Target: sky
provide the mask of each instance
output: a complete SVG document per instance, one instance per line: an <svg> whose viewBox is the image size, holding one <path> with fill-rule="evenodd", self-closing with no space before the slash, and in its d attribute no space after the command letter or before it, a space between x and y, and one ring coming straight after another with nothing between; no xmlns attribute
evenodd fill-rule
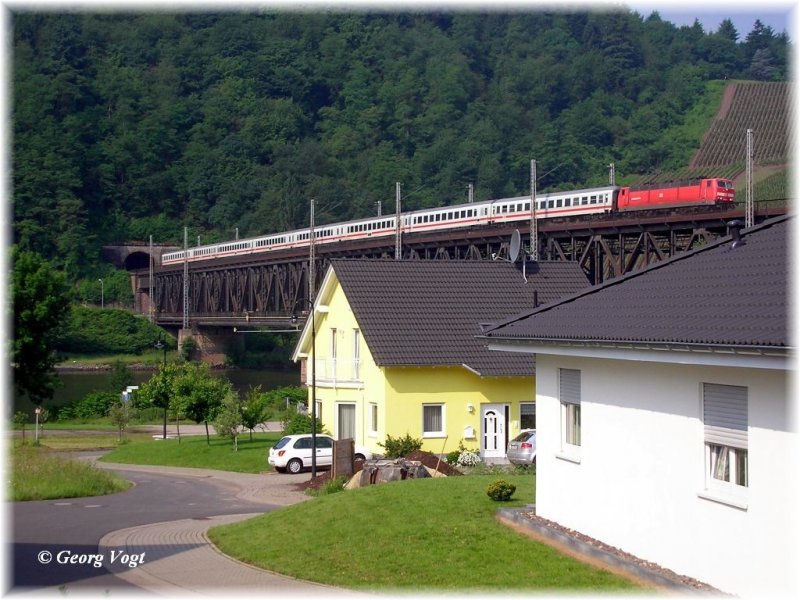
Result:
<svg viewBox="0 0 800 600"><path fill-rule="evenodd" d="M465 8L478 9L490 7L501 10L505 7L519 9L560 7L568 10L578 7L597 8L626 6L645 17L649 16L653 10L657 10L662 18L679 26L691 26L697 18L706 31L716 31L723 19L730 18L739 32L741 42L751 30L756 19L769 26L777 33L788 31L794 40L792 18L797 0L763 0L759 2L736 0L484 0L234 0L230 1L220 0L0 0L0 4L12 8L50 7L55 9L76 8L114 9L118 8L161 9L179 7L184 9L218 7L281 7L289 9L304 8L314 9L344 7L359 9L382 8L393 10L450 8L454 9Z"/></svg>
<svg viewBox="0 0 800 600"><path fill-rule="evenodd" d="M742 42L751 31L757 18L763 24L772 28L777 35L785 31L795 40L797 11L795 7L797 2L793 0L769 0L745 3L736 1L707 0L691 2L684 0L629 0L626 5L646 18L656 9L663 20L671 22L678 26L691 26L697 18L705 30L715 32L723 19L730 18L737 30Z"/></svg>

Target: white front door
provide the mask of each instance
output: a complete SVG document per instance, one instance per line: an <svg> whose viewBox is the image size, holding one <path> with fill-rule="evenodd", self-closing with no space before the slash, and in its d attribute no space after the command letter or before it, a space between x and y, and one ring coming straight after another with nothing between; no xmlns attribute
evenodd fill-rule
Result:
<svg viewBox="0 0 800 600"><path fill-rule="evenodd" d="M482 414L481 431L482 437L481 450L484 458L501 458L505 456L506 450L506 422L505 405L495 404L482 405Z"/></svg>

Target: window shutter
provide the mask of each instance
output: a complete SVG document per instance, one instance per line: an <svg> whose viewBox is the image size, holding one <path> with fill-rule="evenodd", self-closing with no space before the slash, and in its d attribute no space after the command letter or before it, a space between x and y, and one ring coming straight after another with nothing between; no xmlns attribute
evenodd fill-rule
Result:
<svg viewBox="0 0 800 600"><path fill-rule="evenodd" d="M748 418L747 387L703 383L703 413L705 429L705 442L744 449L748 449Z"/></svg>
<svg viewBox="0 0 800 600"><path fill-rule="evenodd" d="M562 403L575 404L580 404L581 400L581 391L580 386L581 380L580 376L581 374L580 370L568 369L559 369L559 398Z"/></svg>

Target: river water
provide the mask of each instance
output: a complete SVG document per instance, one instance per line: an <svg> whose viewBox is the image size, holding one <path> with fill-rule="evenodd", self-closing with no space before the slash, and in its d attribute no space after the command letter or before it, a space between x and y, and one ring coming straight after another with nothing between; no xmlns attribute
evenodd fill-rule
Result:
<svg viewBox="0 0 800 600"><path fill-rule="evenodd" d="M251 387L260 385L262 391L268 391L275 388L292 385L300 385L299 365L296 370L275 370L261 369L257 370L249 369L213 370L212 374L227 377L243 397L245 392ZM110 375L110 371L75 371L59 372L59 378L62 384L56 390L53 401L44 403L44 407L60 406L81 398L92 391L104 388ZM32 414L33 406L27 399L15 395L12 414L19 409ZM148 380L156 371L131 371L134 381L134 385L138 385Z"/></svg>

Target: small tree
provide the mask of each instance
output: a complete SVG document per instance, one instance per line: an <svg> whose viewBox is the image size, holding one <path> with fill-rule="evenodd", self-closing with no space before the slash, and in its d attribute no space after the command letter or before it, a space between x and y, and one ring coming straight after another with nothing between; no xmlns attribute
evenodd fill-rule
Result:
<svg viewBox="0 0 800 600"><path fill-rule="evenodd" d="M112 424L117 427L119 434L119 440L121 443L124 439L124 432L128 425L135 415L135 409L132 407L130 402L119 399L109 407L108 415Z"/></svg>
<svg viewBox="0 0 800 600"><path fill-rule="evenodd" d="M242 421L242 425L249 430L250 441L252 441L253 430L266 420L267 409L263 395L260 390L260 386L249 388L246 394L245 400L241 407Z"/></svg>
<svg viewBox="0 0 800 600"><path fill-rule="evenodd" d="M232 384L226 379L219 377L215 377L210 374L209 365L205 363L183 363L179 376L175 380L172 390L175 395L174 400L174 408L196 423L205 423L207 442L210 446L210 437L207 423L215 418L223 399L229 391L232 391Z"/></svg>
<svg viewBox="0 0 800 600"><path fill-rule="evenodd" d="M25 443L25 425L28 420L28 415L23 411L17 411L14 415L13 422L21 427L22 435L22 445L26 444Z"/></svg>
<svg viewBox="0 0 800 600"><path fill-rule="evenodd" d="M242 421L242 405L235 391L229 390L225 395L213 422L215 429L220 436L233 438L234 450L238 452L238 437L241 431Z"/></svg>
<svg viewBox="0 0 800 600"><path fill-rule="evenodd" d="M140 386L137 396L137 401L144 404L162 409L164 416L163 437L166 438L166 426L167 412L175 394L174 388L176 380L181 374L179 367L173 364L161 365L159 371L149 380Z"/></svg>

